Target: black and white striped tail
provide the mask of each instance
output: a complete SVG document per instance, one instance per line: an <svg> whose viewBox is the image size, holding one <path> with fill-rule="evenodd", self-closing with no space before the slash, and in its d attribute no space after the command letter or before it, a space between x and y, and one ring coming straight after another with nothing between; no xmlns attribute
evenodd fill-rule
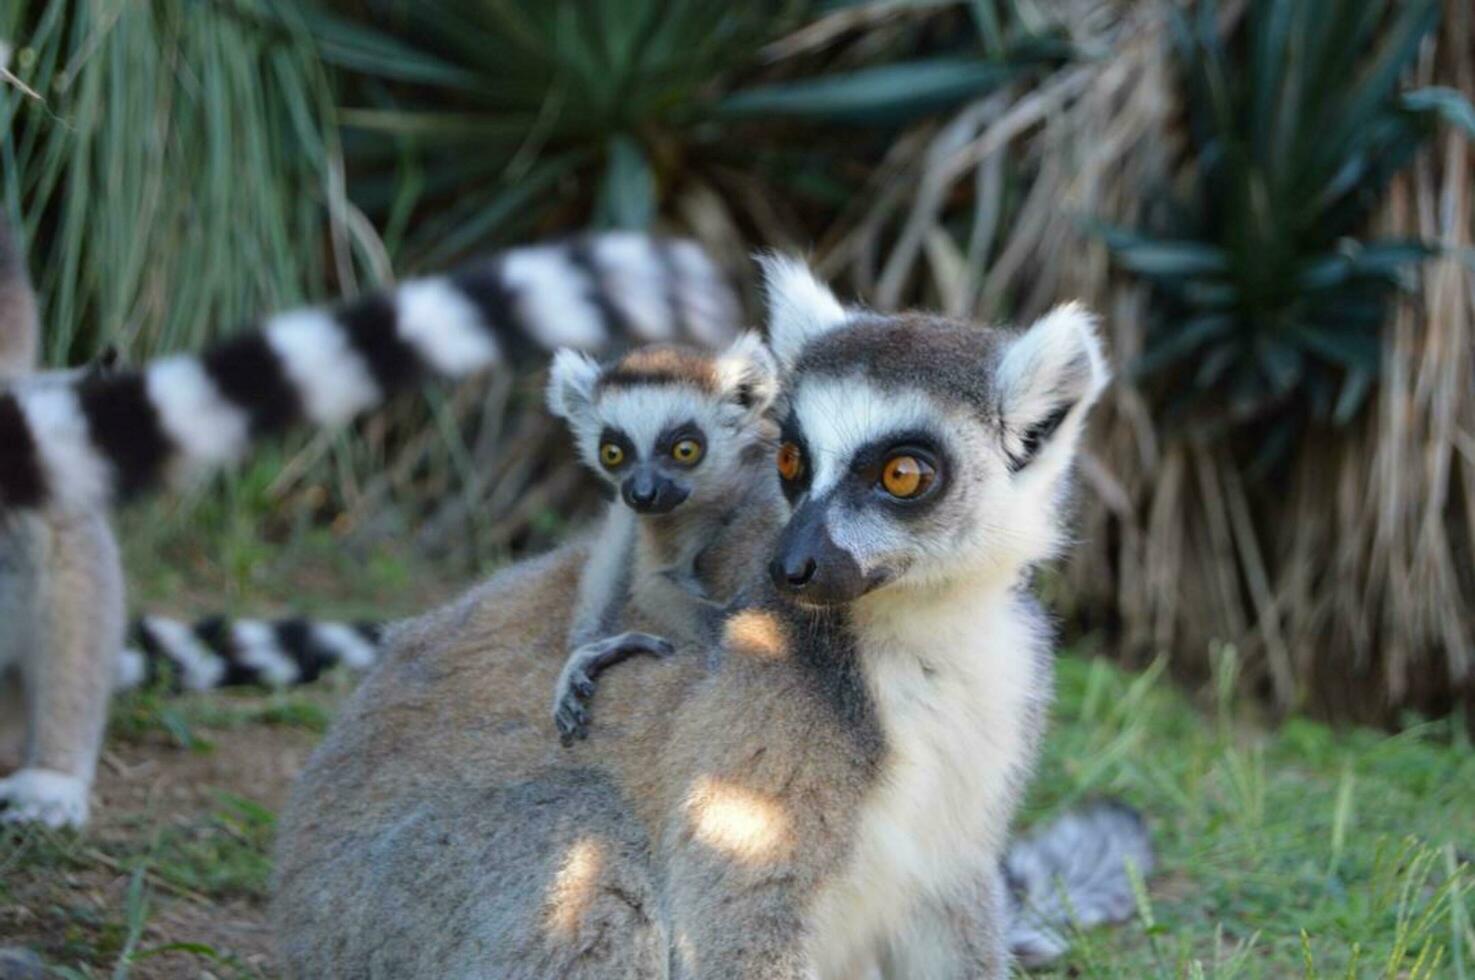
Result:
<svg viewBox="0 0 1475 980"><path fill-rule="evenodd" d="M740 307L730 284L699 245L630 233L609 233L556 244L510 249L451 274L412 280L334 308L295 310L270 317L260 327L194 355L166 357L135 371L119 371L51 384L20 384L0 391L0 511L48 507L92 509L146 490L177 475L197 473L240 460L250 441L299 423L337 427L425 377L459 378L500 364L524 364L565 346L588 350L667 339L713 348L729 341L740 327Z"/></svg>
<svg viewBox="0 0 1475 980"><path fill-rule="evenodd" d="M192 624L157 616L143 616L131 626L130 646L122 652L118 665L117 688L122 690L166 684L174 690L187 691L233 686L285 687L315 681L326 671L341 666L357 671L367 670L380 658L382 625L375 623L352 623L294 618L272 620L208 618Z"/></svg>
<svg viewBox="0 0 1475 980"><path fill-rule="evenodd" d="M1148 828L1138 812L1125 804L1108 799L1067 812L1029 836L1012 842L1003 861L1003 873L1009 890L1010 908L1008 939L1013 956L1024 966L1041 966L1054 960L1069 950L1071 933L1133 918L1138 908L1133 871L1144 881L1154 870L1155 856Z"/></svg>

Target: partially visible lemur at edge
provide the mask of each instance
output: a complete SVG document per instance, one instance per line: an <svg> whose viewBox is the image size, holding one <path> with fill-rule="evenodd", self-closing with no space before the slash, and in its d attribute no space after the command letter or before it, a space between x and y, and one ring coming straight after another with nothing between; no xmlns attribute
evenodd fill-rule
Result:
<svg viewBox="0 0 1475 980"><path fill-rule="evenodd" d="M22 256L7 227L0 229L0 514L0 749L0 766L20 767L0 781L0 820L78 826L85 822L110 691L130 659L124 655L123 581L106 511L113 500L241 459L251 441L297 423L338 426L427 376L459 377L499 365L526 365L565 345L595 350L636 342L674 340L713 345L735 337L738 318L735 296L721 275L696 245L629 234L597 235L563 244L513 249L448 275L415 279L336 308L291 310L200 354L161 358L136 371L37 371L39 323ZM253 668L250 656L231 663L199 645L192 679L230 680ZM317 630L317 640L352 640L346 633ZM341 655L348 647L318 643L321 656ZM303 663L284 669L299 680ZM275 679L259 669L253 679Z"/></svg>
<svg viewBox="0 0 1475 980"><path fill-rule="evenodd" d="M746 537L733 559L748 568L740 602L722 618L720 641L689 644L667 659L636 658L602 679L597 736L561 749L542 700L563 669L582 578L600 553L586 540L502 572L455 604L392 632L388 656L347 705L305 772L281 821L274 914L291 976L628 977L1004 977L1011 934L1023 928L1022 952L1038 954L1067 914L1042 923L1019 919L1007 893L1038 899L1050 891L1040 871L1053 860L1084 920L1122 897L1123 855L1148 863L1135 821L1102 807L1069 825L1064 853L1042 838L1006 854L1007 827L1034 760L1050 693L1049 628L1024 588L1029 570L1064 547L1061 502L1083 419L1107 378L1092 320L1077 308L1061 308L1020 334L922 316L888 317L845 309L798 264L770 268L770 337L786 373L779 468L792 515L777 533ZM660 635L665 608L634 600L621 627Z"/></svg>
<svg viewBox="0 0 1475 980"><path fill-rule="evenodd" d="M67 509L46 507L15 511L0 508L0 773L18 764L18 770L0 781L0 821L39 821L51 826L80 825L87 819L90 788L101 743L124 624L124 575L106 511L98 507ZM24 259L5 219L0 215L0 390L45 402L77 380L74 372L38 372L39 318ZM12 455L18 447L0 433L0 459ZM12 402L0 400L0 420L12 409Z"/></svg>

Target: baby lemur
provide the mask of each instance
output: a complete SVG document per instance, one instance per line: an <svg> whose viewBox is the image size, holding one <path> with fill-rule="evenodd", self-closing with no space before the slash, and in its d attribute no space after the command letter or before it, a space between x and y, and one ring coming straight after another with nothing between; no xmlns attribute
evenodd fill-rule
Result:
<svg viewBox="0 0 1475 980"><path fill-rule="evenodd" d="M672 340L716 346L736 335L737 303L722 274L695 244L620 233L505 251L451 274L411 280L335 308L290 310L201 353L161 358L137 370L36 372L37 309L17 246L0 226L0 517L0 730L0 772L20 768L0 782L0 822L30 821L77 826L84 822L110 694L121 664L147 668L147 662L123 655L123 584L107 511L114 499L150 490L175 473L198 473L239 459L254 440L297 422L337 426L426 377L460 377L495 366L533 364L559 346L598 350L639 341ZM236 634L244 654L233 662L176 629L173 663L185 672L184 686L200 686L242 675L276 681L299 678L330 654L364 655L347 630L319 629L300 663L276 655L262 628Z"/></svg>
<svg viewBox="0 0 1475 980"><path fill-rule="evenodd" d="M1060 506L1081 426L1107 375L1091 317L1064 306L1020 333L925 317L849 312L797 262L770 265L770 338L785 375L777 480L794 511L785 525L756 544L768 567L733 585L742 600L724 615L720 640L659 662L640 657L602 678L598 736L560 750L542 704L563 665L580 581L592 558L585 542L503 572L456 604L395 631L385 661L357 692L310 763L281 819L275 911L284 962L291 976L622 977L1004 977L1009 907L1000 870L1010 819L1033 764L1050 692L1049 627L1024 588L1031 567L1060 551L1066 538ZM666 634L664 604L632 596L621 629Z"/></svg>
<svg viewBox="0 0 1475 980"><path fill-rule="evenodd" d="M588 735L588 702L599 673L637 653L665 656L677 645L711 639L716 609L730 596L757 556L755 547L782 517L782 502L771 490L771 455L778 429L768 413L778 391L777 367L757 334L746 334L719 356L665 344L634 349L605 369L578 351L560 351L553 363L548 390L550 411L568 421L580 459L604 481L613 499L580 581L569 639L570 653L554 691L554 721L564 741ZM664 634L620 630L627 606L662 610Z"/></svg>

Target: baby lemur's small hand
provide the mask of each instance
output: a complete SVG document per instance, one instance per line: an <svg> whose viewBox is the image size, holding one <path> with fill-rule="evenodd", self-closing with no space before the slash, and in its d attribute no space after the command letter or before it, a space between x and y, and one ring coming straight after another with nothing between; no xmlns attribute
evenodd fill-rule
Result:
<svg viewBox="0 0 1475 980"><path fill-rule="evenodd" d="M571 653L555 686L554 699L554 719L563 745L571 745L575 738L587 738L590 718L588 704L596 689L596 680L603 671L633 656L644 654L663 658L674 653L674 646L665 639L651 634L631 631L582 645Z"/></svg>

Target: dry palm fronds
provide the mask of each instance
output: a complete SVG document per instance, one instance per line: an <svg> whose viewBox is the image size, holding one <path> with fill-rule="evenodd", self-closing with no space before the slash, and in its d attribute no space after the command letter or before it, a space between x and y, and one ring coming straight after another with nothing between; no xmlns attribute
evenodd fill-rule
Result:
<svg viewBox="0 0 1475 980"><path fill-rule="evenodd" d="M1475 700L1475 374L1475 275L1470 258L1475 162L1464 134L1444 133L1394 185L1383 206L1377 233L1440 243L1446 256L1421 268L1418 288L1386 327L1381 386L1361 421L1348 429L1309 432L1286 481L1273 487L1246 479L1226 447L1199 444L1154 424L1150 405L1128 376L1113 387L1085 465L1081 545L1064 578L1068 602L1080 623L1109 629L1123 658L1140 663L1164 653L1186 677L1209 677L1211 648L1232 642L1245 666L1243 678L1283 707L1312 707L1340 717L1391 723L1405 707L1441 713ZM1183 161L1177 85L1166 38L1166 4L1070 0L1051 9L1080 49L1111 54L1065 67L1030 88L988 98L960 112L909 153L902 193L878 191L871 212L832 235L824 260L879 305L940 304L953 313L1026 320L1064 297L1083 296L1103 312L1118 364L1130 365L1142 351L1148 312L1143 289L1111 271L1105 248L1089 231L1088 219L1139 225L1152 191L1192 178L1191 161ZM1424 53L1417 82L1475 92L1475 36L1469 4L1448 0L1440 32ZM1004 167L1018 186L1015 205L1002 214L999 193Z"/></svg>

